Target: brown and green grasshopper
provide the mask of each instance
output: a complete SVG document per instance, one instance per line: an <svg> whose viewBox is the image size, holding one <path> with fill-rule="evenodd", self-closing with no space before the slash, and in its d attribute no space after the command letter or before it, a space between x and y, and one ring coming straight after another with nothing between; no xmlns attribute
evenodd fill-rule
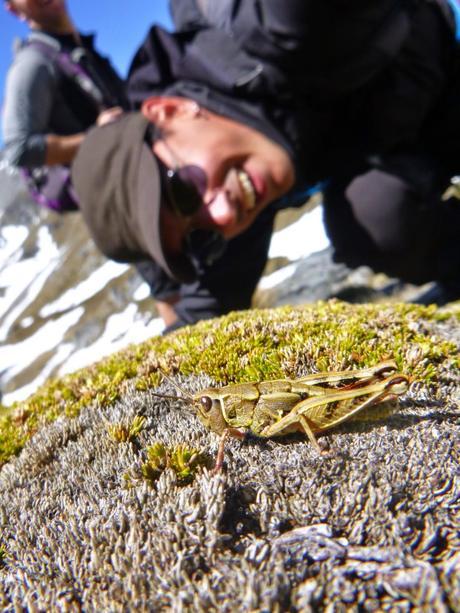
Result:
<svg viewBox="0 0 460 613"><path fill-rule="evenodd" d="M358 413L385 400L394 399L408 390L409 378L397 372L396 362L386 361L366 369L313 374L294 380L284 379L233 384L218 388L208 388L191 395L183 390L170 378L171 383L182 392L182 399L195 407L198 416L205 426L221 436L215 471L222 467L225 441L229 435L243 438L248 432L264 438L279 436L294 432L304 432L316 449L321 451L314 434L329 429L349 419Z"/></svg>

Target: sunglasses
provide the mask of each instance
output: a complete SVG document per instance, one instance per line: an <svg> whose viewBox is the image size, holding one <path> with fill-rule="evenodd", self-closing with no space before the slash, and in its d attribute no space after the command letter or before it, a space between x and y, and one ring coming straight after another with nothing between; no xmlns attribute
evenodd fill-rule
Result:
<svg viewBox="0 0 460 613"><path fill-rule="evenodd" d="M177 157L171 149L164 137L156 126L150 124L147 129L145 141L152 147L155 140L163 140L176 164L173 169L166 166L161 159L155 156L160 170L162 185L167 197L166 201L172 210L181 217L189 217L195 214L203 204L203 196L207 187L207 177L203 169L195 165L186 165L180 166L177 162ZM193 261L196 268L200 268L202 264L210 265L222 255L226 247L226 241L218 231L196 229L188 233L184 240L184 250Z"/></svg>
<svg viewBox="0 0 460 613"><path fill-rule="evenodd" d="M168 168L159 157L155 155L160 171L162 185L167 197L167 203L174 212L183 217L189 217L196 213L203 204L203 196L207 187L207 179L206 174L203 169L195 165L179 165L177 157L171 149L166 139L158 127L153 124L149 124L146 131L145 140L152 149L154 141L162 140L175 162L175 168Z"/></svg>
<svg viewBox="0 0 460 613"><path fill-rule="evenodd" d="M162 176L162 181L166 192L168 204L175 213L183 217L190 217L199 210L203 203L203 195L206 191L207 181L205 172L199 167L194 165L186 165L172 169L167 167L159 160L160 172Z"/></svg>

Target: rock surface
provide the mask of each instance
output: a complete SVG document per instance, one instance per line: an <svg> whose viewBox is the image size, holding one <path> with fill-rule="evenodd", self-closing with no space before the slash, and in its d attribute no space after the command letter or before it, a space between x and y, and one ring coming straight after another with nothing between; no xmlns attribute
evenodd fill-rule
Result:
<svg viewBox="0 0 460 613"><path fill-rule="evenodd" d="M210 611L460 611L460 533L459 430L460 374L437 363L438 386L415 386L401 400L399 410L383 420L347 423L329 433L320 440L327 453L319 456L304 438L295 436L274 440L228 441L223 473L215 475L202 466L193 481L183 484L169 467L152 480L145 480L142 470L149 446L159 442L171 448L186 444L203 452L212 466L219 442L180 402L160 399L150 391L140 392L129 386L114 404L103 408L96 402L87 404L76 418L63 416L38 430L19 455L0 470L0 608L5 611ZM47 281L39 292L31 279L3 314L6 333L2 341L8 352L47 325L75 312L78 316L56 347L50 346L37 367L49 375L77 349L102 337L111 313L124 311L140 281L127 270L81 302L58 303L57 298L103 265L76 218L53 220L48 214L17 203L22 196L13 180L3 193L2 227L27 227L26 237L4 265L0 288L5 290L8 269L20 277L21 265L37 259L41 227L57 238L58 254L42 275ZM332 262L329 249L295 262L281 262L290 271L287 279L258 291L256 306L295 304L338 296L351 301L416 300L424 289L406 286L363 268L353 272ZM460 347L459 320L422 322L425 339L450 340ZM115 442L110 427L131 423L139 415L145 418L144 427L131 442ZM28 350L21 353L26 372L4 373L4 385L23 384L33 366ZM211 384L208 377L195 375L176 379L190 393ZM378 340L384 323L368 322ZM161 385L160 391L177 394L171 383ZM17 428L28 416L18 408ZM55 310L44 311L46 304L56 301ZM139 299L145 311L149 302L146 296ZM331 338L327 349L334 350L337 339ZM64 346L70 352L64 357L57 351ZM408 340L406 358L413 350Z"/></svg>
<svg viewBox="0 0 460 613"><path fill-rule="evenodd" d="M459 434L460 372L444 369L440 364L438 386L415 386L402 398L398 412L383 420L347 423L321 438L325 453L320 456L300 435L274 440L230 440L226 448L224 473L213 475L203 466L191 483L182 484L168 467L154 480L146 481L141 475L147 447L159 441L170 447L184 444L204 451L212 464L219 438L206 430L183 403L128 389L121 399L110 407L87 406L76 418L62 417L33 436L19 457L4 466L0 473L0 543L4 547L0 572L0 602L2 610L175 611L460 611L460 529ZM136 416L145 416L144 428L132 442L118 443L109 435L109 424L131 423ZM458 327L454 320L423 322L427 337L453 340L460 346ZM176 377L176 381L190 393L210 384L205 376ZM167 381L158 391L176 395L176 389Z"/></svg>

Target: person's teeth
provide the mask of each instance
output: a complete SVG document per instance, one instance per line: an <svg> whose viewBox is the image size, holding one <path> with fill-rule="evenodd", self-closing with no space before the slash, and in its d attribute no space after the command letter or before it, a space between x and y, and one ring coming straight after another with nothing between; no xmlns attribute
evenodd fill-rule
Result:
<svg viewBox="0 0 460 613"><path fill-rule="evenodd" d="M239 182L244 194L246 209L251 210L255 207L256 203L256 196L254 188L252 183L247 173L242 170L238 170L237 174Z"/></svg>

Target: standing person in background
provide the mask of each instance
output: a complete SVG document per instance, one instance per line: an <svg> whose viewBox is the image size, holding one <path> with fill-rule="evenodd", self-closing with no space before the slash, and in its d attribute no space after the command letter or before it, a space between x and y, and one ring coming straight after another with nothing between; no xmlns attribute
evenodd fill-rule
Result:
<svg viewBox="0 0 460 613"><path fill-rule="evenodd" d="M5 9L28 24L31 33L18 49L7 77L2 123L5 147L4 156L9 163L22 169L34 200L46 207L60 212L78 209L78 200L70 180L70 166L89 128L94 125L102 126L118 118L128 106L124 82L116 72L109 61L95 50L92 35L86 37L77 30L68 11L65 0L4 0ZM137 271L149 285L156 278L151 260L136 262Z"/></svg>
<svg viewBox="0 0 460 613"><path fill-rule="evenodd" d="M103 125L117 118L126 106L124 84L107 59L101 56L93 47L93 36L85 36L77 30L67 9L65 0L5 0L4 5L7 11L27 22L31 32L27 39L19 48L8 74L5 94L2 126L5 146L4 153L6 158L12 165L22 167L31 171L43 166L68 165L72 162L85 136L86 129L95 124ZM93 95L87 95L74 80L62 72L57 59L61 53L66 54L81 65L88 83L97 91L98 102Z"/></svg>

